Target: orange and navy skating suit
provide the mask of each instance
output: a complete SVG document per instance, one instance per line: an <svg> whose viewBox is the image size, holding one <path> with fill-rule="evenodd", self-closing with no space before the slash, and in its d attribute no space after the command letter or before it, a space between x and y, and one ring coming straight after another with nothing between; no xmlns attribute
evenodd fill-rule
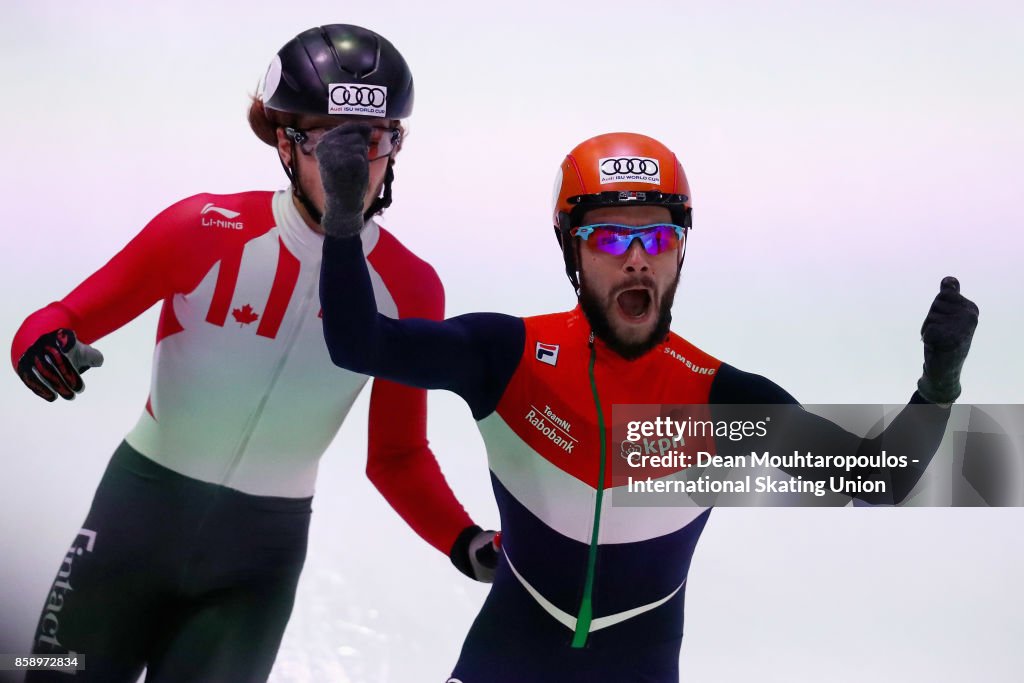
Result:
<svg viewBox="0 0 1024 683"><path fill-rule="evenodd" d="M627 360L594 337L582 309L524 319L495 313L472 313L443 321L393 320L377 314L372 290L360 257L358 240L326 238L320 287L325 335L333 361L345 368L424 388L453 390L468 402L486 445L491 481L501 517L502 553L492 589L471 629L450 680L465 683L677 681L687 576L693 552L711 509L699 507L629 507L610 503L613 490L612 463L620 451L611 445L613 404L796 404L795 399L771 381L724 364L675 334L636 360ZM844 449L861 440L828 423Z"/></svg>

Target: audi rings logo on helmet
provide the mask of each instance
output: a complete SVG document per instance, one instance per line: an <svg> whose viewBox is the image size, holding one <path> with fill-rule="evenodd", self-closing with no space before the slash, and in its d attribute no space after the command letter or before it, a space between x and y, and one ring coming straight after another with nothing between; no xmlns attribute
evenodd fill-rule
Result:
<svg viewBox="0 0 1024 683"><path fill-rule="evenodd" d="M646 157L605 157L598 160L600 183L627 182L641 182L653 184L660 184L660 164L657 159Z"/></svg>
<svg viewBox="0 0 1024 683"><path fill-rule="evenodd" d="M359 115L365 115L385 118L387 105L387 87L376 85L344 84L331 84L328 89L328 114Z"/></svg>
<svg viewBox="0 0 1024 683"><path fill-rule="evenodd" d="M659 167L657 161L649 158L629 157L622 157L620 158L608 158L602 159L600 164L602 173L609 175L620 173L637 173L649 176L653 176L659 174Z"/></svg>
<svg viewBox="0 0 1024 683"><path fill-rule="evenodd" d="M333 89L330 94L332 103L339 106L344 105L352 105L376 107L382 106L386 101L386 96L385 91L381 88L370 86L348 86Z"/></svg>

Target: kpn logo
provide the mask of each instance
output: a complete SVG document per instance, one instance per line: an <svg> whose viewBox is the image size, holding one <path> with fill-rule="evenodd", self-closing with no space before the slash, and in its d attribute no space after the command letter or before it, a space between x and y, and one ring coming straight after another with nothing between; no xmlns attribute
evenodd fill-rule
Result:
<svg viewBox="0 0 1024 683"><path fill-rule="evenodd" d="M653 456L660 457L681 454L685 445L685 440L682 435L678 434L673 437L667 436L654 437L640 436L636 440L628 438L622 440L620 444L620 456L634 466L639 466L642 461Z"/></svg>
<svg viewBox="0 0 1024 683"><path fill-rule="evenodd" d="M202 226L238 230L242 230L244 227L243 222L231 220L240 216L240 212L216 206L212 203L207 203L201 210L200 214Z"/></svg>

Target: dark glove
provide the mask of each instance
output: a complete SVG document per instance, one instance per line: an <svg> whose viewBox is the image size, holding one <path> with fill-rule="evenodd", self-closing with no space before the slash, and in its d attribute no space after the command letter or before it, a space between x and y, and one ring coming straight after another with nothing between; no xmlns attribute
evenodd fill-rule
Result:
<svg viewBox="0 0 1024 683"><path fill-rule="evenodd" d="M474 525L464 529L456 539L449 554L452 562L463 574L475 580L486 583L492 583L498 561L498 551L500 547L500 533L493 531L484 531L481 527Z"/></svg>
<svg viewBox="0 0 1024 683"><path fill-rule="evenodd" d="M315 150L324 192L324 210L321 226L326 234L335 237L348 237L357 235L364 226L364 199L369 183L368 147L372 129L364 123L348 123L337 127L324 134Z"/></svg>
<svg viewBox="0 0 1024 683"><path fill-rule="evenodd" d="M978 321L979 309L975 304L959 293L959 281L951 276L943 279L936 297L921 328L921 336L924 343L924 372L918 383L918 393L931 403L950 404L961 394L961 386L959 380L962 367L966 359Z"/></svg>
<svg viewBox="0 0 1024 683"><path fill-rule="evenodd" d="M76 394L82 392L85 387L80 375L90 367L102 366L103 356L99 351L84 343L78 342L73 331L62 328L43 335L33 343L19 359L17 365L17 372L22 381L36 394L47 401L54 401L58 395L68 400L74 399Z"/></svg>

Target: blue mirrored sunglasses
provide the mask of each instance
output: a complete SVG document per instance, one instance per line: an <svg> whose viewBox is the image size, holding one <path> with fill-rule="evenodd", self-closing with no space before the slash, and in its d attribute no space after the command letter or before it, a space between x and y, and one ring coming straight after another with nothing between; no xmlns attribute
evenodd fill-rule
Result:
<svg viewBox="0 0 1024 683"><path fill-rule="evenodd" d="M686 229L681 226L669 223L663 223L640 226L630 226L618 224L603 223L583 226L573 229L571 234L583 240L590 248L617 256L625 254L634 240L640 240L643 248L650 255L657 255L677 248L685 239Z"/></svg>

